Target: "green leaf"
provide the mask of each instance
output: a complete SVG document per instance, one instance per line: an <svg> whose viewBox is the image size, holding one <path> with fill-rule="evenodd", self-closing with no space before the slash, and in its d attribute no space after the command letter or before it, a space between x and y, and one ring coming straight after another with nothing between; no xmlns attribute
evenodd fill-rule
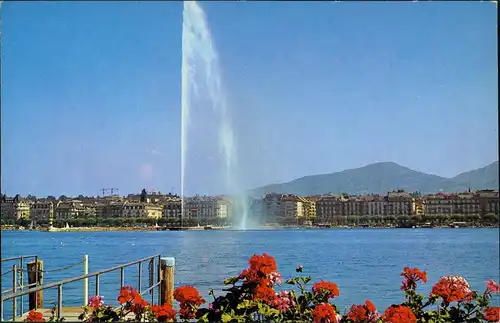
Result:
<svg viewBox="0 0 500 323"><path fill-rule="evenodd" d="M235 277L230 277L224 280L224 285L227 285L234 284L239 281L239 277L237 276L233 276Z"/></svg>
<svg viewBox="0 0 500 323"><path fill-rule="evenodd" d="M302 280L304 284L305 284L309 283L312 279L312 277L310 276L306 276L308 277L303 277Z"/></svg>

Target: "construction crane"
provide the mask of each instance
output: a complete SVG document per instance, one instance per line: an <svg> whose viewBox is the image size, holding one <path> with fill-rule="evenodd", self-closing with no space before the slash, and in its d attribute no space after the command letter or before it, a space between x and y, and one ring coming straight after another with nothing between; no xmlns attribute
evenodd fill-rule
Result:
<svg viewBox="0 0 500 323"><path fill-rule="evenodd" d="M100 190L102 193L104 197L107 194L105 193L109 193L109 195L112 195L116 192L118 192L118 188L103 188Z"/></svg>

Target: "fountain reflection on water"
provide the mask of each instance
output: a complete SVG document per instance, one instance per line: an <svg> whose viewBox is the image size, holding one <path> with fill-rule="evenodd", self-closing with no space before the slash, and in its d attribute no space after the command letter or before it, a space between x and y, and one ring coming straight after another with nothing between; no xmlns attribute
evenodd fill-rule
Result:
<svg viewBox="0 0 500 323"><path fill-rule="evenodd" d="M249 226L248 219L248 200L244 193L238 177L237 148L231 120L228 111L226 96L223 87L217 51L210 32L205 14L196 1L184 1L182 33L181 102L181 183L181 196L182 200L181 221L185 214L185 186L187 158L191 142L189 134L193 103L195 98L204 98L201 109L212 109L217 118L219 153L223 156L224 184L225 191L232 196L232 202L231 213L237 218L233 218L233 227L246 230Z"/></svg>

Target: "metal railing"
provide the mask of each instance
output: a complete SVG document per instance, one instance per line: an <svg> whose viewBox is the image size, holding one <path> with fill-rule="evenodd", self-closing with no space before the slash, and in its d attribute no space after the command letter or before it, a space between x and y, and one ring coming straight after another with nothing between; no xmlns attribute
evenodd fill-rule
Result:
<svg viewBox="0 0 500 323"><path fill-rule="evenodd" d="M9 289L1 291L2 295L6 293L16 293L18 289L23 290L33 286L37 284L28 285L30 284L24 285L24 273L22 270L24 263L24 259L33 259L36 263L38 260L38 255L29 255L25 256L20 256L0 259L0 263L9 262L13 261L17 261L17 266L15 263L12 268L13 269L1 273L1 277L7 274L12 272L12 289ZM21 296L20 309L22 313L24 309L24 296ZM19 277L17 274L20 268ZM16 300L13 301L15 304Z"/></svg>
<svg viewBox="0 0 500 323"><path fill-rule="evenodd" d="M138 265L138 292L142 295L147 292L150 292L152 301L154 304L154 289L160 286L161 282L160 272L161 254L157 254L152 256L103 270L73 278L67 279L22 291L13 293L6 296L2 296L0 300L0 320L4 322L4 301L13 300L13 320L15 321L17 317L16 298L25 296L25 295L48 289L58 287L57 297L56 316L61 319L62 315L63 305L63 285L82 280L88 281L89 278L95 277L95 294L97 297L100 293L100 276L103 274L115 271L120 270L120 288L125 286L125 268L135 265ZM142 264L145 262L149 262L149 284L148 288L141 292L142 284ZM157 260L157 267L156 284L154 281L154 263L156 258ZM159 290L157 297L158 297L158 304L160 301L161 294Z"/></svg>

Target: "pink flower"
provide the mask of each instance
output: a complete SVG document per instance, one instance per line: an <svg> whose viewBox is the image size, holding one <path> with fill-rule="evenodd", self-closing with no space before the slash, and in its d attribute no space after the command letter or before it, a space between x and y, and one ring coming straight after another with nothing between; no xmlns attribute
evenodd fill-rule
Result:
<svg viewBox="0 0 500 323"><path fill-rule="evenodd" d="M408 280L406 278L402 281L402 285L400 289L404 291L408 290L409 288Z"/></svg>
<svg viewBox="0 0 500 323"><path fill-rule="evenodd" d="M88 305L93 308L98 308L104 305L103 300L103 296L94 296L90 298L89 301Z"/></svg>
<svg viewBox="0 0 500 323"><path fill-rule="evenodd" d="M273 272L268 275L269 280L274 284L280 285L281 284L283 279L280 273L278 272Z"/></svg>
<svg viewBox="0 0 500 323"><path fill-rule="evenodd" d="M486 290L487 294L489 292L494 294L498 294L499 292L499 284L492 280L488 280L487 282L487 286Z"/></svg>

